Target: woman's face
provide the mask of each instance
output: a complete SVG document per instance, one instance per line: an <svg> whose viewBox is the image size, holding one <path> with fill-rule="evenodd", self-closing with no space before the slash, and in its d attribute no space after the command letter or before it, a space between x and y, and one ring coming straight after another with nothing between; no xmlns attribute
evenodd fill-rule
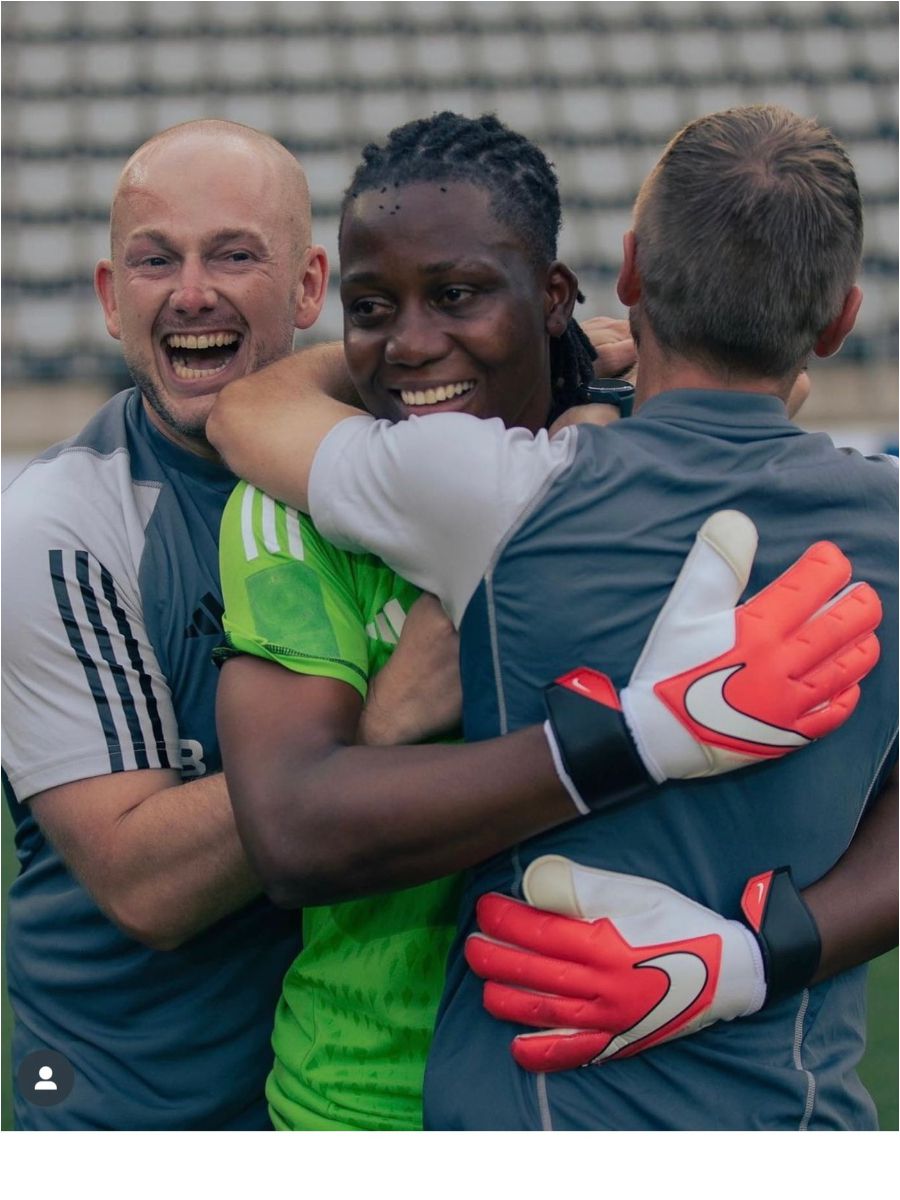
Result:
<svg viewBox="0 0 900 1200"><path fill-rule="evenodd" d="M558 262L539 269L517 232L498 221L492 213L490 192L469 182L414 183L363 193L346 209L341 232L341 294L344 311L344 343L349 370L363 402L374 415L394 420L441 411L465 411L484 418L500 417L507 426L521 426L534 431L544 426L551 403L549 337L562 334L573 306L577 284L572 273Z"/></svg>

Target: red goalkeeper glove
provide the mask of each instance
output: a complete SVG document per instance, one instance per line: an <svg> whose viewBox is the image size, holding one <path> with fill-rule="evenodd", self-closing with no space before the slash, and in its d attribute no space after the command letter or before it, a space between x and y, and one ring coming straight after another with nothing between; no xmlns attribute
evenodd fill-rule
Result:
<svg viewBox="0 0 900 1200"><path fill-rule="evenodd" d="M836 545L818 542L775 581L747 602L735 608L750 573L758 541L754 524L741 513L722 510L705 521L619 698L607 676L585 666L567 673L544 691L548 717L545 729L558 773L580 812L585 813L628 798L654 782L716 775L785 755L838 728L852 714L859 697L858 681L876 664L880 648L873 631L882 617L877 593L865 582L847 588L852 566Z"/></svg>
<svg viewBox="0 0 900 1200"><path fill-rule="evenodd" d="M495 893L482 897L476 909L481 933L467 938L466 957L471 968L485 980L484 1005L494 1017L542 1029L514 1038L511 1049L517 1064L530 1071L557 1071L634 1055L668 1040L694 1033L713 1023L751 1015L767 1001L806 985L819 964L820 944L817 926L794 886L788 867L757 876L746 884L742 906L749 924L727 919L654 880L583 867L561 856L545 856L532 862L522 882L528 905Z"/></svg>

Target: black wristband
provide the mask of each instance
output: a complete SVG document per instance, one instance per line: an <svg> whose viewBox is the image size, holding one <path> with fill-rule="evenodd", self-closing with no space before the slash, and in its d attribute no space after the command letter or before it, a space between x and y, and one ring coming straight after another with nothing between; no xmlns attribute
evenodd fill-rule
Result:
<svg viewBox="0 0 900 1200"><path fill-rule="evenodd" d="M585 804L594 811L631 799L654 784L635 748L620 712L599 701L580 694L564 684L557 682L544 689L546 711L567 773Z"/></svg>
<svg viewBox="0 0 900 1200"><path fill-rule="evenodd" d="M790 867L785 866L752 878L745 887L742 903L744 915L757 937L763 958L767 985L766 1004L803 989L810 982L818 967L821 955L821 940L816 923L794 882Z"/></svg>
<svg viewBox="0 0 900 1200"><path fill-rule="evenodd" d="M632 415L635 391L633 384L625 380L612 377L594 379L587 386L585 390L585 403L605 403L617 408L622 418Z"/></svg>

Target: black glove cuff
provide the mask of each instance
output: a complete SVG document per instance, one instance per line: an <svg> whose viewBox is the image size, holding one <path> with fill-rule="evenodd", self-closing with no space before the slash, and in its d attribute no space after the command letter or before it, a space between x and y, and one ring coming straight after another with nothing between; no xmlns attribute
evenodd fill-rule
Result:
<svg viewBox="0 0 900 1200"><path fill-rule="evenodd" d="M654 784L634 746L621 713L605 704L582 695L559 683L554 683L544 690L545 706L566 771L585 804L594 812L630 799Z"/></svg>
<svg viewBox="0 0 900 1200"><path fill-rule="evenodd" d="M781 867L750 881L745 889L742 905L746 917L757 936L763 957L767 986L766 1004L803 989L810 981L818 968L821 955L821 940L816 923L794 882L790 867ZM761 905L753 893L755 889L762 897Z"/></svg>

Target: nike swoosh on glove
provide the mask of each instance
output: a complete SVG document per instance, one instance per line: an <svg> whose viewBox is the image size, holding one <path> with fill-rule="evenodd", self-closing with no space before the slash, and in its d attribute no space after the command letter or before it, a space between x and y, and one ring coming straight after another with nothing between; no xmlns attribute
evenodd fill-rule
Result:
<svg viewBox="0 0 900 1200"><path fill-rule="evenodd" d="M853 571L847 558L830 542L818 542L768 587L736 608L749 577L757 546L757 532L750 518L736 511L721 511L706 520L652 629L628 683L618 697L608 677L586 666L569 672L544 691L548 717L545 730L558 774L580 812L585 813L631 797L655 782L717 775L792 752L840 727L854 711L859 698L858 683L877 663L880 647L874 632L883 614L878 596L866 582L848 586Z"/></svg>
<svg viewBox="0 0 900 1200"><path fill-rule="evenodd" d="M584 867L564 857L550 855L535 860L525 873L523 888L528 904L492 892L478 900L477 915L481 932L466 939L466 959L473 971L484 979L484 1006L496 1018L542 1029L513 1039L511 1049L515 1061L527 1071L558 1071L635 1055L663 1042L694 1033L714 1023L752 1015L773 995L804 986L818 966L820 946L817 928L785 868L754 877L745 888L743 906L751 926L727 919L655 880Z"/></svg>

